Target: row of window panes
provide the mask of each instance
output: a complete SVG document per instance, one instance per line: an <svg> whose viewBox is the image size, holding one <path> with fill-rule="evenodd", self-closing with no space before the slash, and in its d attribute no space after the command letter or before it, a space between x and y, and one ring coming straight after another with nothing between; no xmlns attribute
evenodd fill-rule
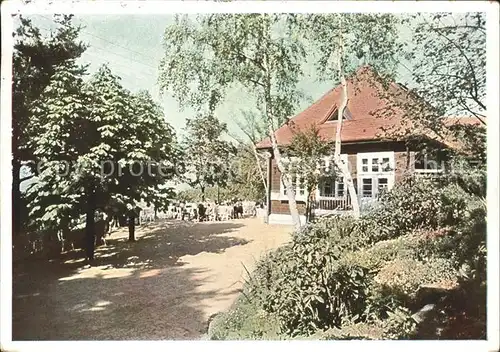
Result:
<svg viewBox="0 0 500 352"><path fill-rule="evenodd" d="M365 197L372 197L373 195L373 178L363 178L362 181L362 196ZM388 179L386 178L377 178L378 193L379 193L388 188Z"/></svg>
<svg viewBox="0 0 500 352"><path fill-rule="evenodd" d="M415 170L439 170L443 169L443 164L435 161L429 160L416 159L414 165Z"/></svg>
<svg viewBox="0 0 500 352"><path fill-rule="evenodd" d="M343 197L344 195L344 183L342 178L338 179L336 182L336 180L332 178L327 178L329 179L324 179L321 183L319 188L320 192L320 196L329 197Z"/></svg>
<svg viewBox="0 0 500 352"><path fill-rule="evenodd" d="M305 195L305 181L303 177L299 178L299 187L297 190L297 179L296 175L292 175L292 183L293 187L296 191L296 194L301 195ZM283 183L283 194L286 195L287 195L287 191L285 186Z"/></svg>
<svg viewBox="0 0 500 352"><path fill-rule="evenodd" d="M379 158L372 158L371 170L369 170L369 166L368 163L369 159L367 158L363 158L362 161L362 172L379 172L379 168L380 169L384 172L392 171L391 170L390 164L389 162L390 158L382 158L382 162L380 164L379 162Z"/></svg>

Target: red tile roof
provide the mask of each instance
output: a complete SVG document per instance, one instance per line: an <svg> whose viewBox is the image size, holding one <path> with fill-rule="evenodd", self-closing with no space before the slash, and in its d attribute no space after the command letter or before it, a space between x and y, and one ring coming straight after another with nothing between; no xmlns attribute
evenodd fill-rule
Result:
<svg viewBox="0 0 500 352"><path fill-rule="evenodd" d="M398 99L408 95L402 86L392 83L386 88L376 78L376 73L368 66L362 66L354 75L347 80L348 102L347 107L352 115L352 120L342 120L341 142L377 141L389 137L385 131L400 127L413 129L413 122L402 120L403 113L392 106L390 114L382 112L385 107L392 104L388 104L388 99ZM334 141L337 122L326 122L329 116L339 106L341 97L341 84L334 89L329 91L309 107L292 118L275 132L278 144L282 146L287 145L291 142L293 136L296 131L315 125L319 128L319 133L324 139ZM257 148L271 148L271 143L268 137L257 144ZM476 124L471 118L452 118L468 124Z"/></svg>

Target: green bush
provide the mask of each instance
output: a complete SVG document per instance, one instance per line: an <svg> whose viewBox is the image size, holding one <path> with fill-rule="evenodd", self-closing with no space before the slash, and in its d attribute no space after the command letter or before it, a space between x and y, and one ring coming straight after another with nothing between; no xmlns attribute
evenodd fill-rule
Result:
<svg viewBox="0 0 500 352"><path fill-rule="evenodd" d="M253 302L247 300L245 296L241 296L233 305L231 309L226 312L221 313L215 316L209 326L208 335L209 339L214 340L256 340L254 339L264 340L268 339L275 340L281 338L279 321L274 315L267 312Z"/></svg>
<svg viewBox="0 0 500 352"><path fill-rule="evenodd" d="M422 244L428 241L425 237L417 235L412 234L393 239L381 241L374 244L372 246L363 248L357 251L350 251L343 254L341 261L352 263L368 269L372 271L377 270L387 263L397 258L418 258Z"/></svg>
<svg viewBox="0 0 500 352"><path fill-rule="evenodd" d="M396 238L420 228L429 229L457 225L466 213L468 204L472 198L463 189L453 184L437 186L436 181L425 179L416 180L412 178L408 178L400 182L390 191L383 194L377 206L372 209L360 219L358 226L360 231L373 242Z"/></svg>
<svg viewBox="0 0 500 352"><path fill-rule="evenodd" d="M374 280L379 284L397 292L400 292L410 298L416 297L417 291L420 286L444 283L456 283L458 279L458 272L453 266L451 261L443 258L433 258L427 262L423 262L413 259L403 259L397 258L381 268Z"/></svg>
<svg viewBox="0 0 500 352"><path fill-rule="evenodd" d="M353 324L350 324L343 326L340 328L332 328L325 331L319 330L308 338L318 340L377 340L382 339L384 331L381 324L365 323L357 323Z"/></svg>
<svg viewBox="0 0 500 352"><path fill-rule="evenodd" d="M470 270L470 275L477 276L479 280L486 280L486 206L484 201L476 199L472 199L467 202L467 206L459 221L453 226L448 226L444 235L437 236L431 241L426 241L420 244L419 251L426 256L434 256L445 257L452 260L455 268L463 268L465 271Z"/></svg>
<svg viewBox="0 0 500 352"><path fill-rule="evenodd" d="M256 299L260 301L264 309L278 316L286 333L292 336L299 334L308 334L318 329L324 329L335 326L340 326L342 318L360 316L364 309L364 301L367 295L366 290L371 280L368 270L360 266L337 262L343 253L361 247L352 218L333 218L311 225L307 230L295 234L293 244L272 253L260 262L250 280L248 292Z"/></svg>
<svg viewBox="0 0 500 352"><path fill-rule="evenodd" d="M412 318L412 314L407 308L403 307L397 307L393 312L389 312L387 319L383 321L382 325L383 329L383 333L382 335L384 339L408 339L416 333L417 329L417 325L416 321Z"/></svg>

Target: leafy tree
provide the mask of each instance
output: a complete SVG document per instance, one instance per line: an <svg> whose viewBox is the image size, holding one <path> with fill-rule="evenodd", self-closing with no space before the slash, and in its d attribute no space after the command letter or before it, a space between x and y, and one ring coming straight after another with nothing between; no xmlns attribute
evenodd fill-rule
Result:
<svg viewBox="0 0 500 352"><path fill-rule="evenodd" d="M229 180L228 185L228 191L232 196L229 198L236 198L257 201L262 201L265 197L267 187L265 178L262 170L265 166L262 159L257 156L257 160L256 161L255 147L254 145L247 143L239 146L236 154L231 164L232 176Z"/></svg>
<svg viewBox="0 0 500 352"><path fill-rule="evenodd" d="M401 44L397 40L397 25L400 21L392 14L326 14L324 15L308 15L301 18L300 24L306 31L308 37L317 50L317 69L323 79L333 80L335 82L340 81L342 89L341 101L337 110L338 116L334 149L333 153L335 163L345 179L351 200L355 216L359 216L359 206L357 194L349 171L347 166L340 157L341 151L341 141L342 119L349 98L348 96L346 76L350 74L361 62L368 63L377 71L389 77L393 75L397 66L396 56L401 48Z"/></svg>
<svg viewBox="0 0 500 352"><path fill-rule="evenodd" d="M265 121L266 119L264 115L260 111L255 112L250 110L241 110L241 117L243 118L237 120L236 123L240 129L251 142L254 146L255 145L262 140L267 136L266 125ZM277 124L281 126L287 121L281 121Z"/></svg>
<svg viewBox="0 0 500 352"><path fill-rule="evenodd" d="M47 36L43 36L39 29L35 27L29 19L19 16L19 24L14 33L13 70L12 93L12 127L13 179L12 183L13 219L13 235L18 234L22 223L21 210L23 201L20 189L20 183L34 176L36 171L36 159L33 150L28 143L32 137L37 135L37 129L32 127L33 110L36 106L35 102L50 82L57 68L67 62L77 58L85 51L86 45L77 40L81 28L72 24L72 15L55 15L54 20L59 26ZM24 164L31 169L27 176L21 177L21 168Z"/></svg>
<svg viewBox="0 0 500 352"><path fill-rule="evenodd" d="M33 151L33 158L38 161L36 167L36 180L27 188L27 195L29 210L29 216L35 220L33 225L37 228L41 228L57 230L67 230L72 216L79 215L79 206L83 199L82 193L78 184L74 182L72 169L77 163L87 140L84 127L86 123L81 117L89 116L87 98L81 88L84 84L83 79L84 69L76 65L73 60L69 60L63 65L58 66L49 84L44 90L32 111L31 123L33 129L38 131L26 145Z"/></svg>
<svg viewBox="0 0 500 352"><path fill-rule="evenodd" d="M114 203L126 211L129 219L129 240L135 241L134 226L139 202L144 201L148 204L164 199L170 195L169 189L165 187L165 183L174 177L178 159L178 151L175 145L175 133L165 120L162 109L152 98L148 92L142 91L136 94L132 94L124 89L119 82L119 78L113 75L107 66L103 66L89 83L92 88L93 111L95 120L101 122L98 131L100 135L100 144L94 149L101 153L94 156L95 161L104 155L102 171L103 188L108 198L113 197ZM107 171L106 166L112 168Z"/></svg>
<svg viewBox="0 0 500 352"><path fill-rule="evenodd" d="M317 188L323 174L320 167L321 162L331 148L328 142L320 136L317 126L312 125L307 129L299 130L294 133L288 152L291 157L297 158L296 161L289 163L288 168L293 170L296 174L303 176L306 187L306 195L307 199L306 206L306 221L309 221L311 214L311 200L314 190Z"/></svg>
<svg viewBox="0 0 500 352"><path fill-rule="evenodd" d="M222 139L223 135L227 132L227 125L219 121L215 116L211 115L206 116L198 115L197 117L187 120L186 127L186 136L183 142L184 155L186 163L186 174L187 182L193 187L198 187L201 192L203 202L206 188L211 186L224 187L226 186L230 171L229 164L235 152L234 146L229 142Z"/></svg>
<svg viewBox="0 0 500 352"><path fill-rule="evenodd" d="M130 230L130 239L134 240L134 227L137 205L142 200L152 202L152 198L169 191L161 186L174 175L174 167L168 164L165 170L165 162L172 163L176 156L173 130L165 121L161 110L148 94L143 92L133 95L121 87L118 77L112 74L108 66L102 66L89 82L83 82L81 68L71 63L58 68L52 81L42 94L37 105L35 122L39 132L37 137L33 139L33 149L37 158L41 160L38 181L29 188L31 213L48 223L64 227L68 216L84 213L86 217L86 258L92 261L94 253L95 219L97 210L105 211L109 206L117 206L128 211ZM66 165L65 172L59 172L62 165Z"/></svg>
<svg viewBox="0 0 500 352"><path fill-rule="evenodd" d="M256 145L258 142L264 139L266 135L265 116L255 114L250 111L245 110L241 111L243 117L243 121L237 121L237 123L242 132L247 136L251 143L247 149L251 149L255 160L255 170L260 176L265 194L268 194L268 186L263 171L266 166L263 162L262 155L257 152ZM260 194L259 188L262 188L251 183L253 189L257 190L257 194ZM253 198L257 200L262 198ZM249 170L252 170L251 166ZM249 155L245 153L244 155Z"/></svg>
<svg viewBox="0 0 500 352"><path fill-rule="evenodd" d="M110 192L121 196L121 205L128 209L129 221L129 241L135 241L134 226L137 214L135 210L141 201L149 205L153 204L156 210L164 209L168 204L168 200L171 196L171 188L165 184L174 178L179 158L179 152L176 146L175 132L166 121L162 109L146 90L133 95L127 94L131 108L131 113L128 117L127 130L125 135L120 138L121 148L116 155L118 159L118 170L122 175L117 175L118 181Z"/></svg>
<svg viewBox="0 0 500 352"><path fill-rule="evenodd" d="M293 114L295 108L302 97L296 86L302 71L302 65L305 55L304 47L299 40L300 31L294 25L295 15L267 14L218 14L199 16L192 22L187 16L177 16L174 24L166 29L164 38L165 56L161 63L160 85L163 90L172 92L182 105L189 105L204 109L213 110L223 101L227 89L231 86L240 88L256 99L259 111L266 117L266 128L272 143L274 156L281 171L289 200L290 211L296 227L300 227L300 219L290 176L284 172L281 155L274 134L278 121L283 121Z"/></svg>

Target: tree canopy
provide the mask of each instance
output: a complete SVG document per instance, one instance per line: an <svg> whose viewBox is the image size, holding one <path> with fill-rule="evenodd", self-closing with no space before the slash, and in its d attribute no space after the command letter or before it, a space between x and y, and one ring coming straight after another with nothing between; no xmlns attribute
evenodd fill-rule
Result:
<svg viewBox="0 0 500 352"><path fill-rule="evenodd" d="M43 35L37 27L28 19L24 17L19 17L20 24L14 32L12 96L12 151L13 157L12 161L13 171L12 191L13 213L13 234L18 235L24 224L21 220L25 213L25 201L21 194L20 185L22 181L30 179L36 172L35 166L36 162L30 139L38 133L37 129L33 127L32 120L33 110L36 106L36 102L45 88L50 82L58 67L81 56L87 45L78 40L80 27L74 26L72 20L72 15L55 15L54 20L59 26L48 35ZM30 168L27 176L21 176L21 169L23 165Z"/></svg>
<svg viewBox="0 0 500 352"><path fill-rule="evenodd" d="M165 183L174 178L179 158L174 131L165 120L162 110L146 91L133 94L122 87L119 79L105 64L88 81L84 80L84 70L72 61L59 67L38 99L30 125L39 132L30 140L30 145L37 160L37 180L28 189L30 216L38 220L38 227L63 229L69 225L69 218L86 214L87 235L93 239L96 210L108 211L110 207L131 211L136 209L141 200L159 205L159 199L166 200L171 192ZM88 257L93 258L93 247L88 249ZM129 212L130 222L134 220L135 212Z"/></svg>
<svg viewBox="0 0 500 352"><path fill-rule="evenodd" d="M187 119L186 126L186 135L182 143L186 168L185 178L189 185L199 188L203 198L206 188L214 186L225 187L230 176L230 164L232 156L235 154L235 147L228 141L223 139L224 135L227 131L227 125L219 121L215 116L211 115L205 116L199 115L195 117Z"/></svg>

